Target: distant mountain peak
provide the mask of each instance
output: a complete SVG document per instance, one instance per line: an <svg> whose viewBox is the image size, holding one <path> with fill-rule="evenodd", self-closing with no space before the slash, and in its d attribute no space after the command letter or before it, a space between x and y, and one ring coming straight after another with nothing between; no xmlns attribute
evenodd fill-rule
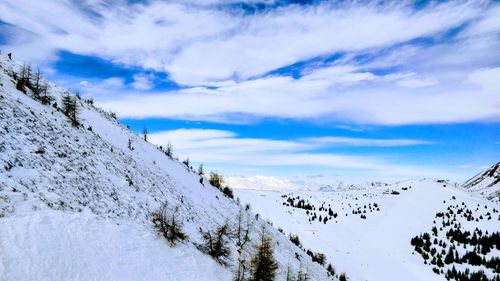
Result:
<svg viewBox="0 0 500 281"><path fill-rule="evenodd" d="M482 195L491 200L496 201L500 201L500 161L486 170L479 173L462 184L462 187L469 190L473 192L477 192Z"/></svg>

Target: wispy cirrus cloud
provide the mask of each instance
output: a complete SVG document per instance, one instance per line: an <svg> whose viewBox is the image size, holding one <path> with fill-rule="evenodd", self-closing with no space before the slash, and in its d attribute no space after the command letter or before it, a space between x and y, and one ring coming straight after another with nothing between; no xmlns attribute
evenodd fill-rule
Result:
<svg viewBox="0 0 500 281"><path fill-rule="evenodd" d="M433 142L429 141L409 139L376 139L356 138L344 137L330 136L325 137L321 137L309 138L302 139L302 141L313 144L331 146L337 145L352 146L362 146L385 147L410 146L416 145L420 145L433 144Z"/></svg>
<svg viewBox="0 0 500 281"><path fill-rule="evenodd" d="M208 128L229 128L227 124L214 125L208 122L230 123L241 130L235 123L258 127L260 121L278 120L282 122L314 124L307 129L322 131L316 139L308 132L300 132L291 139L276 139L275 135L241 138L230 130L173 131L153 134L158 141L171 139L182 152L195 158L224 165L246 163L248 168L270 165L322 166L332 168L413 174L424 169L407 166L398 170L394 163L360 152L399 150L399 157L408 152L404 147L423 146L432 150L429 138L439 143L444 136L433 131L435 127L475 124L493 124L476 135L494 143L488 132L496 130L500 115L500 35L500 3L484 0L426 2L417 6L413 1L395 2L365 1L346 2L316 1L302 5L286 1L220 0L144 1L108 0L77 1L69 0L28 1L0 0L0 41L2 52L13 52L16 59L30 61L63 85L94 97L97 104L135 122L172 122L178 127L185 120L201 121ZM467 156L464 150L452 155L464 154L463 158L496 157L491 153L481 153L477 146L484 142L463 140L468 148L476 146L479 153ZM430 137L406 129L411 126L428 125ZM352 155L323 152L336 147L359 152ZM348 137L324 134L332 128L343 128ZM426 159L435 162L437 149ZM389 132L386 138L381 137L380 131ZM379 133L367 133L371 127ZM460 163L472 161L460 158Z"/></svg>
<svg viewBox="0 0 500 281"><path fill-rule="evenodd" d="M378 76L368 72L356 72L356 68L333 67L328 69L320 69L297 79L287 76L274 76L241 82L228 81L224 83L218 83L216 88L196 87L168 93L146 96L130 95L118 100L100 102L103 106L113 109L125 117L145 118L150 117L166 117L180 119L203 120L216 120L220 122L235 121L237 114L244 114L258 116L302 119L327 118L334 121L344 121L363 124L384 124L388 125L465 122L484 120L500 120L500 97L497 93L500 88L500 83L495 77L500 68L481 69L465 75L452 86L448 85L438 85L423 92L417 86L399 85L402 81L407 81L407 76L394 77ZM137 108L135 104L142 104L145 108ZM325 72L336 73L330 76L324 75Z"/></svg>
<svg viewBox="0 0 500 281"><path fill-rule="evenodd" d="M390 147L428 145L433 143L427 141L407 139L380 139L352 138L333 136L282 140L262 138L242 138L232 131L201 129L178 129L153 133L149 135L150 141L161 146L171 142L177 154L181 157L188 157L192 160L204 159L204 163L212 167L221 167L226 170L237 165L240 169L249 169L262 172L271 167L294 167L352 169L362 171L370 171L374 173L388 175L423 176L435 175L436 171L432 172L424 167L413 167L391 163L376 157L321 152L317 150L330 147L341 146Z"/></svg>
<svg viewBox="0 0 500 281"><path fill-rule="evenodd" d="M2 48L15 48L16 54L29 59L55 60L58 50L99 57L127 67L138 67L143 70L152 69L166 73L174 82L185 86L180 90L145 95L141 92L153 91L156 81L140 71L133 76L133 81L110 87L109 81L93 82L85 88L89 95L96 95L98 103L117 112L121 117L138 118L157 117L224 122L239 122L268 117L303 119L325 119L350 123L393 125L490 121L499 119L500 97L492 93L499 87L494 78L500 57L496 51L500 46L498 23L499 5L485 1L454 1L429 4L417 10L411 3L381 3L361 2L335 4L324 2L313 5L284 5L258 12L246 13L229 5L233 1L215 1L209 2L187 1L175 3L158 1L130 4L125 1L95 1L79 3L72 1L29 1L22 5L12 0L0 2L0 19L8 24L9 41ZM298 77L283 73L268 74L277 69L286 68L297 63L305 64L298 70ZM307 61L341 53L340 58L331 63L320 58L315 64Z"/></svg>
<svg viewBox="0 0 500 281"><path fill-rule="evenodd" d="M308 151L324 147L333 146L360 146L391 147L404 146L427 145L435 143L433 142L424 140L408 139L379 139L359 138L336 136L329 136L302 138L287 140L282 140L259 138L242 138L233 132L224 130L206 129L177 129L173 130L156 132L149 136L152 142L164 145L169 142L176 143L177 148L182 149L211 149L217 147L224 149L229 149L233 147L242 148L247 151L253 150L260 151Z"/></svg>
<svg viewBox="0 0 500 281"><path fill-rule="evenodd" d="M104 0L79 5L72 1L29 1L29 4L21 5L16 1L8 0L0 4L1 20L27 32L26 40L14 40L13 45L26 56L46 58L48 53L61 49L80 54L95 55L127 65L139 66L168 72L177 83L190 85L229 79L235 77L246 79L306 59L338 52L351 52L393 45L424 36L431 36L475 18L480 17L487 5L482 1L460 2L449 2L442 4L428 5L425 9L416 10L409 4L392 4L358 3L334 5L327 3L310 6L291 5L274 9L261 13L247 15L217 6L200 6L189 3L179 4L155 1L143 4L127 5L125 1L116 1L110 6ZM32 40L43 40L42 48L34 48ZM491 24L486 23L482 29L488 31ZM61 21L60 18L71 18L71 21Z"/></svg>

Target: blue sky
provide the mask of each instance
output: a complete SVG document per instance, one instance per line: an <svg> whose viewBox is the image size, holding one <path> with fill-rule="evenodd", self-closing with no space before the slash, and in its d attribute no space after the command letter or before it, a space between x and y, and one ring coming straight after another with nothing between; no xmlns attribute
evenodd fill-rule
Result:
<svg viewBox="0 0 500 281"><path fill-rule="evenodd" d="M40 68L47 77L94 100L100 106L117 113L122 122L139 133L146 126L151 133L150 140L157 144L173 143L176 153L225 174L293 176L334 178L369 179L437 177L461 180L500 160L500 3L493 1L431 1L377 2L247 0L111 1L23 1L5 0L0 3L0 49Z"/></svg>

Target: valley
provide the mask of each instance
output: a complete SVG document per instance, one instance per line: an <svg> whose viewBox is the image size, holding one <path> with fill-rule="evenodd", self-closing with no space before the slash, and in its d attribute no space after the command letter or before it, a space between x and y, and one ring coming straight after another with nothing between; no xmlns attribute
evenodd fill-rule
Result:
<svg viewBox="0 0 500 281"><path fill-rule="evenodd" d="M499 205L484 198L477 194L467 191L447 182L432 180L408 181L391 184L387 186L329 192L293 190L289 192L283 191L240 189L236 188L235 193L243 202L247 202L254 206L254 210L273 223L275 227L280 228L287 234L298 235L304 248L316 252L325 254L328 260L335 264L337 271L349 272L353 280L446 280L444 274L454 266L458 269L483 270L491 281L498 277L498 261L495 269L478 266L469 266L465 263L450 263L441 267L431 264L432 257L425 259L414 249L410 242L413 237L429 232L436 225L440 228L438 236L450 244L446 236L447 227L441 226L442 221L435 215L444 212L450 206L467 208L473 217L469 219L459 216L452 224L459 223L461 231L473 231L477 228L483 232L494 233L499 231L500 225ZM500 254L499 242L496 238L496 246L485 256L498 258ZM433 273L433 268L439 269L439 274ZM444 248L436 247L439 253ZM449 248L444 247L445 254ZM294 207L289 203L295 202ZM301 199L304 203L298 204Z"/></svg>

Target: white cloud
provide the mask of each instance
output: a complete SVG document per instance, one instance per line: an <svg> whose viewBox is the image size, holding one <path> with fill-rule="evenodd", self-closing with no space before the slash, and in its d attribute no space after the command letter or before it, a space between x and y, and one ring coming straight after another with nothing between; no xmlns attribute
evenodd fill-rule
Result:
<svg viewBox="0 0 500 281"><path fill-rule="evenodd" d="M471 83L476 84L483 88L483 89L488 91L498 96L500 92L500 66L495 68L490 68L480 69L475 71L469 75L468 81Z"/></svg>
<svg viewBox="0 0 500 281"><path fill-rule="evenodd" d="M125 80L119 77L110 77L112 78L108 78L104 80L103 79L103 83L106 87L123 88L125 84Z"/></svg>
<svg viewBox="0 0 500 281"><path fill-rule="evenodd" d="M228 10L202 5L178 4L167 2L153 1L146 4L126 5L116 1L114 5L87 4L87 8L99 16L93 16L86 13L72 1L29 1L22 4L14 0L7 0L0 3L0 17L4 21L30 32L23 41L15 40L11 46L25 55L46 57L50 51L62 49L81 54L96 55L121 63L169 72L175 81L190 85L229 79L236 76L245 79L302 60L341 51L356 51L387 46L424 36L430 36L473 19L481 17L486 6L481 2L452 2L427 6L424 10L414 11L410 4L362 4L358 3L339 5L323 4L315 6L304 6L292 5L253 15L244 15ZM33 40L45 39L34 44Z"/></svg>
<svg viewBox="0 0 500 281"><path fill-rule="evenodd" d="M418 145L432 144L433 142L419 140L407 139L370 139L342 137L333 137L325 137L309 138L303 139L303 141L316 144L327 145L363 146L389 147Z"/></svg>
<svg viewBox="0 0 500 281"><path fill-rule="evenodd" d="M382 7L373 5L359 6L355 5L336 9L329 5L310 8L297 7L280 9L263 15L246 19L244 28L239 27L238 32L233 36L220 38L219 37L196 44L189 45L178 54L167 68L175 80L185 84L202 83L208 80L222 80L230 78L235 75L244 79L302 60L339 51L356 51L390 45L422 36L431 35L461 23L478 15L479 9L470 4L448 4L432 6L425 10L414 13L408 7L395 5Z"/></svg>
<svg viewBox="0 0 500 281"><path fill-rule="evenodd" d="M365 146L388 147L409 146L433 144L433 142L411 139L376 139L330 136L303 138L292 140L281 140L254 138L240 138L234 132L222 130L206 129L175 129L177 130L163 131L150 134L149 139L154 143L164 145L169 142L176 144L177 149L210 149L217 148L230 150L234 148L249 151L308 151L320 148L335 146Z"/></svg>
<svg viewBox="0 0 500 281"><path fill-rule="evenodd" d="M383 76L377 76L370 73L357 73L355 68L333 66L337 75L325 76L317 80L317 73L324 73L332 70L317 70L299 79L294 79L290 77L278 76L240 82L229 81L219 84L220 88L212 89L201 87L191 88L169 93L144 96L131 94L117 100L101 101L100 104L117 112L120 116L133 118L162 117L197 120L216 120L222 122L233 122L241 115L303 119L327 119L331 121L338 121L363 124L384 124L389 125L463 122L500 119L500 95L489 92L495 84L494 77L496 69L482 69L471 74L459 73L452 83L429 85L424 92L421 88L402 88L389 81ZM138 108L136 104L143 104Z"/></svg>
<svg viewBox="0 0 500 281"><path fill-rule="evenodd" d="M404 79L398 82L398 85L405 87L412 88L418 88L430 86L434 85L438 83L437 80L430 78L419 79L417 78L406 78L408 79Z"/></svg>
<svg viewBox="0 0 500 281"><path fill-rule="evenodd" d="M347 123L397 125L405 124L444 123L499 120L499 95L491 92L497 87L493 65L499 61L498 15L500 6L482 1L465 1L428 4L426 8L416 11L408 4L377 4L362 2L334 5L327 3L311 6L292 5L255 14L246 15L212 5L231 2L222 0L202 3L198 1L169 2L151 1L146 4L126 5L124 0L109 5L99 1L81 3L94 14L87 13L73 1L28 1L21 4L13 0L0 1L0 19L19 29L8 28L13 41L5 48L15 48L15 54L31 60L38 56L50 60L54 59L53 52L60 49L76 53L102 57L119 63L164 71L177 82L196 86L161 94L143 95L127 88L144 91L152 88L152 78L143 74L136 75L130 86L118 78L88 85L87 92L96 96L97 102L124 117L138 118L157 117L228 122L250 121L254 118L270 117L340 121ZM307 59L329 55L336 52L346 52L345 58L333 65L306 66L300 79L284 76L258 76L271 70ZM444 31L465 23L469 23L456 40L430 46L408 43L408 40L424 37L440 37ZM384 75L370 70L377 67L387 68L398 67L398 72ZM359 54L376 55L373 61L359 62L354 59Z"/></svg>
<svg viewBox="0 0 500 281"><path fill-rule="evenodd" d="M404 87L411 88L419 88L431 86L435 85L439 82L436 79L432 78L424 78L418 77L416 73L412 72L413 73L402 73L390 74L383 77L383 79L390 82L395 81L397 85Z"/></svg>
<svg viewBox="0 0 500 281"><path fill-rule="evenodd" d="M397 146L431 144L425 141L404 139L373 139L330 137L313 138L290 140L284 140L248 138L240 138L234 132L219 130L189 129L180 129L149 134L150 142L160 145L164 145L169 142L173 143L174 150L181 158L188 157L193 161L202 159L210 167L222 167L226 172L237 166L240 171L247 169L255 173L263 172L270 167L317 167L344 169L366 170L378 175L403 176L407 177L436 175L436 171L419 167L413 167L389 163L379 158L330 153L321 153L313 152L317 149L333 146Z"/></svg>
<svg viewBox="0 0 500 281"><path fill-rule="evenodd" d="M153 77L150 75L142 74L137 74L133 76L134 82L132 82L132 85L134 89L139 90L150 90L153 86L153 80L152 82Z"/></svg>
<svg viewBox="0 0 500 281"><path fill-rule="evenodd" d="M216 149L225 151L224 154L233 154L234 152L245 153L254 152L258 151L263 152L292 151L300 151L314 148L308 144L290 141L266 139L246 138L238 138L233 132L218 130L194 129L180 129L176 130L156 133L150 135L151 142L159 144L165 144L169 142L175 144L176 148L182 150L199 150L203 151L208 150L212 151Z"/></svg>
<svg viewBox="0 0 500 281"><path fill-rule="evenodd" d="M494 5L491 9L487 10L481 18L477 20L467 27L466 31L462 33L462 37L476 37L491 35L498 35L500 28L500 5Z"/></svg>

